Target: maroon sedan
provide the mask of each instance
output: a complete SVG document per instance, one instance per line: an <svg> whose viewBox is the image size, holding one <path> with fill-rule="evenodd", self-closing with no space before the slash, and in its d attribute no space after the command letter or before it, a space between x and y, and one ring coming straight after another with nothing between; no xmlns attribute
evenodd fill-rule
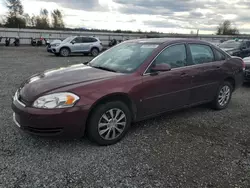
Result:
<svg viewBox="0 0 250 188"><path fill-rule="evenodd" d="M90 62L47 71L33 76L21 85L15 94L12 106L14 113L13 117L15 124L23 130L36 135L50 136L54 135L80 137L86 132L90 139L101 145L115 144L127 133L132 122L143 120L162 113L205 103L211 103L214 108L221 110L228 106L233 91L243 83L244 63L241 58L232 57L218 48L209 43L197 40L177 39L160 39L142 39L123 42L100 55Z"/></svg>

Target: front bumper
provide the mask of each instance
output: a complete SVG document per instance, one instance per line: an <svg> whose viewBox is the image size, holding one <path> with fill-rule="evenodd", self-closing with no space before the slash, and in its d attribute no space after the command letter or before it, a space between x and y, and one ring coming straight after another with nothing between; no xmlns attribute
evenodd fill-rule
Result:
<svg viewBox="0 0 250 188"><path fill-rule="evenodd" d="M52 53L53 53L51 48L47 48L47 52Z"/></svg>
<svg viewBox="0 0 250 188"><path fill-rule="evenodd" d="M52 47L51 50L51 52L55 54L55 53L59 53L59 51L60 53L59 48Z"/></svg>
<svg viewBox="0 0 250 188"><path fill-rule="evenodd" d="M13 100L12 104L12 108L14 112L13 115L13 120L16 125L22 130L31 134L42 136L53 136L69 138L78 138L83 136L85 131L85 125L89 110L89 106L79 107L74 107L66 109L55 109L51 110L47 109L39 109L28 107L22 106L24 105L17 100Z"/></svg>

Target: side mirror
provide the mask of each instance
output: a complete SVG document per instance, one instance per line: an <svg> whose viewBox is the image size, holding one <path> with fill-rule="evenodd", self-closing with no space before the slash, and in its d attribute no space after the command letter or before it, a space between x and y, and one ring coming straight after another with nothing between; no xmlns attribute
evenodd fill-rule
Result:
<svg viewBox="0 0 250 188"><path fill-rule="evenodd" d="M171 69L170 65L166 64L157 64L151 68L151 73L162 72L170 71Z"/></svg>
<svg viewBox="0 0 250 188"><path fill-rule="evenodd" d="M75 41L71 41L72 45L73 44L77 43Z"/></svg>

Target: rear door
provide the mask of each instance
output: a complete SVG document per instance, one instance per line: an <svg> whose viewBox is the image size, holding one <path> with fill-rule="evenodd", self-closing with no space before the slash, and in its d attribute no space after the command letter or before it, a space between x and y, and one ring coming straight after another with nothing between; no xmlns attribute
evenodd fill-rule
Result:
<svg viewBox="0 0 250 188"><path fill-rule="evenodd" d="M160 52L146 72L143 77L143 87L141 92L143 96L141 104L141 110L138 110L139 116L143 117L148 116L170 110L183 107L188 103L189 96L190 92L189 90L191 86L191 79L188 73L186 66L187 59L186 48L185 44L176 44L165 48L162 52ZM151 74L150 68L157 64L162 64L165 63L171 65L171 70L166 72L158 72L158 74Z"/></svg>
<svg viewBox="0 0 250 188"><path fill-rule="evenodd" d="M221 54L221 59L218 59L218 56L213 49L213 48L208 45L202 44L197 44L193 43L188 45L188 50L191 55L192 60L190 64L188 66L192 67L190 74L192 77L192 88L190 94L190 101L189 99L190 104L197 104L212 100L222 79L223 79L222 68L221 68L225 58L218 50L216 52Z"/></svg>
<svg viewBox="0 0 250 188"><path fill-rule="evenodd" d="M97 40L91 37L83 37L83 41L82 50L84 52L90 52L92 47L94 43L94 41L98 41Z"/></svg>

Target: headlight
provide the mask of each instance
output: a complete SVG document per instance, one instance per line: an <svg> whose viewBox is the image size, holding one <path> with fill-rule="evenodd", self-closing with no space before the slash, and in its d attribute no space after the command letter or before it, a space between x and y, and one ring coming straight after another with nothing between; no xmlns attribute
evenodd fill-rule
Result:
<svg viewBox="0 0 250 188"><path fill-rule="evenodd" d="M56 93L47 95L40 97L33 103L33 107L38 108L50 109L61 108L65 108L72 107L79 99L79 97L74 94L66 92L62 92L64 93Z"/></svg>

